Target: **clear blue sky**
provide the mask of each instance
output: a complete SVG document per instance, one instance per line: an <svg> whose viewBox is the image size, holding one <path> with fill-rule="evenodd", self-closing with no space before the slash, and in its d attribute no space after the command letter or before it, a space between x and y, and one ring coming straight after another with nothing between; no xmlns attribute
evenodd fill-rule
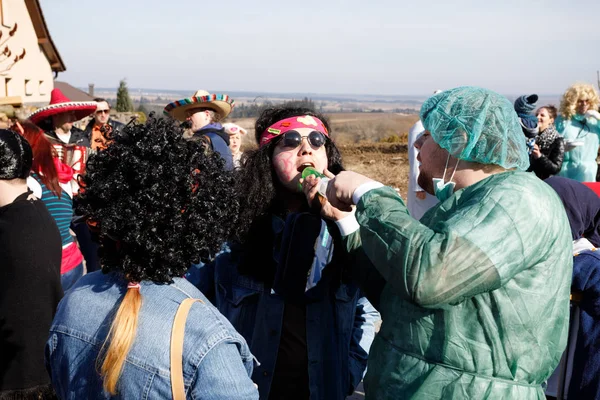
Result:
<svg viewBox="0 0 600 400"><path fill-rule="evenodd" d="M83 87L92 82L98 87L117 87L119 79L126 77L130 87L181 90L204 88L210 90L410 95L428 94L433 90L465 85L483 86L505 94L524 93L557 94L576 81L596 82L596 70L600 69L600 0L498 0L494 1L472 0L433 1L371 0L304 0L300 1L252 0L211 1L201 0L84 0L40 0L50 33L67 67L58 79Z"/></svg>

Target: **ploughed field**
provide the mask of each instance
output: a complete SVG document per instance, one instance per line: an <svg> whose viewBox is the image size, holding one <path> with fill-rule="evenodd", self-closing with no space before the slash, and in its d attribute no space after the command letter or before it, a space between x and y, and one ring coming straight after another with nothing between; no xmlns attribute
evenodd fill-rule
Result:
<svg viewBox="0 0 600 400"><path fill-rule="evenodd" d="M339 145L343 158L345 169L360 173L394 188L398 189L403 199L406 199L408 187L408 170L407 147L406 143L402 144L376 143L361 143L357 144Z"/></svg>

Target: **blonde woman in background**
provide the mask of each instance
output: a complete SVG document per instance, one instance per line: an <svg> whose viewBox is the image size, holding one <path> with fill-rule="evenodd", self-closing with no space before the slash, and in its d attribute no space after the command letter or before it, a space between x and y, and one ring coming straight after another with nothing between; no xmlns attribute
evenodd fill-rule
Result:
<svg viewBox="0 0 600 400"><path fill-rule="evenodd" d="M229 147L231 151L233 159L234 168L240 168L240 160L243 153L241 150L242 139L242 135L246 135L247 133L246 129L243 128L236 124L232 123L227 123L222 125L225 131L229 136Z"/></svg>
<svg viewBox="0 0 600 400"><path fill-rule="evenodd" d="M596 162L600 141L600 114L597 109L600 103L598 94L592 85L586 84L575 84L566 90L561 101L559 115L556 121L556 127L559 133L565 138L565 152L563 164L559 175L582 182L595 182L598 167Z"/></svg>

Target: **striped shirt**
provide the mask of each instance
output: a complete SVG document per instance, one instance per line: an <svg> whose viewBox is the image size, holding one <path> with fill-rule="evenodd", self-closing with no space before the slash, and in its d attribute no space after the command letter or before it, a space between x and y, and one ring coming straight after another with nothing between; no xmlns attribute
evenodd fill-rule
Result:
<svg viewBox="0 0 600 400"><path fill-rule="evenodd" d="M31 177L41 186L41 195L40 199L44 203L50 214L54 219L61 235L62 244L63 248L74 241L70 231L70 226L73 215L73 202L71 197L62 189L60 198L47 188L36 173L31 173Z"/></svg>

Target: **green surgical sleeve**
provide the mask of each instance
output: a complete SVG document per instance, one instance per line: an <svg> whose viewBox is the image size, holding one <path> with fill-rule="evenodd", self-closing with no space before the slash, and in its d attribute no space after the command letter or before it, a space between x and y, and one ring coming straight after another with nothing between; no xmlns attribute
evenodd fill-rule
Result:
<svg viewBox="0 0 600 400"><path fill-rule="evenodd" d="M514 229L513 221L495 201L483 202L472 199L472 205L463 205L459 211L442 221L432 224L431 228L412 218L398 194L392 188L381 188L366 193L358 204L356 216L360 226L360 236L363 251L386 281L398 295L423 307L440 308L459 303L465 299L500 287L503 281L519 271L522 263L509 261L507 257L514 257L510 250L523 253L521 238L511 244L512 248L506 248L506 233ZM503 276L497 267L498 263L503 264Z"/></svg>
<svg viewBox="0 0 600 400"><path fill-rule="evenodd" d="M342 239L349 255L349 267L352 273L353 278L358 284L369 301L378 311L379 309L381 294L386 283L382 276L367 256L363 250L359 231L355 231Z"/></svg>

